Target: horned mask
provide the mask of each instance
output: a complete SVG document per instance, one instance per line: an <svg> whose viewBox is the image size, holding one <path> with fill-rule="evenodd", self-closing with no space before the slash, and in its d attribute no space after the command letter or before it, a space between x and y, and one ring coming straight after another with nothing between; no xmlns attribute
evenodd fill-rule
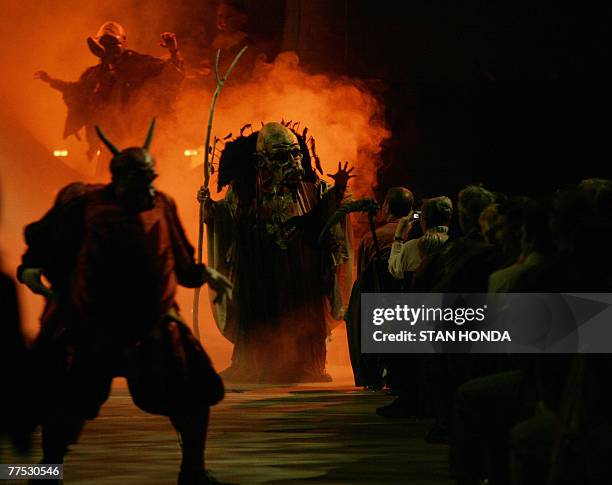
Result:
<svg viewBox="0 0 612 485"><path fill-rule="evenodd" d="M96 126L97 134L113 155L110 165L110 169L112 177L112 186L119 202L127 208L137 212L141 212L153 208L155 204L155 190L153 186L153 180L158 176L155 172L155 161L149 151L155 127L155 119L152 119L143 147L131 147L120 150L107 138L98 126Z"/></svg>

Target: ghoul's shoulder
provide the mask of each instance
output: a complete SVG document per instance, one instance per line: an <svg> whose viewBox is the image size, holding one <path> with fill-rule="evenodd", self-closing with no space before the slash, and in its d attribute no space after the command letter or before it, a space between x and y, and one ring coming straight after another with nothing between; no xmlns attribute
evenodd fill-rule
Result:
<svg viewBox="0 0 612 485"><path fill-rule="evenodd" d="M62 188L57 194L54 205L57 206L68 206L77 203L85 198L89 194L94 193L97 191L102 191L105 186L101 184L87 184L83 182L73 182Z"/></svg>
<svg viewBox="0 0 612 485"><path fill-rule="evenodd" d="M161 204L161 206L175 210L176 210L176 203L174 199L168 194L162 191L156 190L156 202L157 204Z"/></svg>
<svg viewBox="0 0 612 485"><path fill-rule="evenodd" d="M149 64L156 64L163 63L166 61L164 59L147 54L144 54L130 49L126 49L121 55L121 63L126 65L135 66L139 66Z"/></svg>

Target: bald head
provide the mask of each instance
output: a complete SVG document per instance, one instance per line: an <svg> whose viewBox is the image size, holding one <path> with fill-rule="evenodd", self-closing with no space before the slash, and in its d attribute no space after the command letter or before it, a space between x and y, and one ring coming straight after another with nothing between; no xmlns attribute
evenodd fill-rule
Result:
<svg viewBox="0 0 612 485"><path fill-rule="evenodd" d="M256 149L258 153L270 153L275 148L289 148L296 146L299 148L298 140L295 134L285 126L276 122L271 122L266 124L265 124L259 132L256 144Z"/></svg>

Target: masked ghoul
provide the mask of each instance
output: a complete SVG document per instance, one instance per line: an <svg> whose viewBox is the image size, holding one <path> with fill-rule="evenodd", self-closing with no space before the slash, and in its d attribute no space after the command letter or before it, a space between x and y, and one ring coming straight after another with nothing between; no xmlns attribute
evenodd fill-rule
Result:
<svg viewBox="0 0 612 485"><path fill-rule="evenodd" d="M74 135L80 139L79 131L84 127L88 146L87 156L91 161L100 147L100 141L96 135L94 124L103 125L109 137L119 144L131 142L144 130L152 116L163 116L171 111L171 107L184 76L183 62L179 54L175 34L163 33L161 45L169 50L169 59L163 59L139 53L127 48L127 36L123 27L115 21L106 21L99 29L95 36L87 38L87 44L91 52L99 59L99 63L85 70L77 81L64 81L52 77L44 71L39 71L34 75L55 89L61 92L68 111L63 134L64 138Z"/></svg>
<svg viewBox="0 0 612 485"><path fill-rule="evenodd" d="M328 218L343 200L349 176L344 168L332 177L336 182L333 187L321 180L311 165L312 158L305 142L305 134L299 135L281 123L268 123L259 131L227 143L219 161L219 190L228 185L228 191L224 199L217 202L205 201L205 220L207 224L209 264L229 277L235 285L234 299L225 305L213 304L213 313L223 335L235 344L232 366L224 372L224 379L245 382L312 382L330 380L325 371L326 352L325 342L334 321L343 317L343 290L349 288L351 260L350 228L347 220L339 221L320 245L317 239Z"/></svg>
<svg viewBox="0 0 612 485"><path fill-rule="evenodd" d="M232 285L214 270L194 261L194 250L187 240L171 197L154 189L155 163L148 149L153 131L153 123L143 146L120 150L99 131L99 135L113 156L110 166L112 181L106 185L72 184L61 191L52 209L40 220L28 226L25 231L27 246L18 274L20 281L36 292L48 296L39 334L33 346L33 359L36 370L34 389L47 399L37 399L36 414L42 425L43 463L61 463L70 445L76 441L85 419L94 419L109 395L113 377L124 376L135 404L146 412L168 416L181 436L183 458L178 484L210 483L202 464L209 408L223 397L223 386L204 350L181 320L175 300L177 285L193 288L206 284L218 292L228 291ZM41 284L41 273L51 284L51 289Z"/></svg>

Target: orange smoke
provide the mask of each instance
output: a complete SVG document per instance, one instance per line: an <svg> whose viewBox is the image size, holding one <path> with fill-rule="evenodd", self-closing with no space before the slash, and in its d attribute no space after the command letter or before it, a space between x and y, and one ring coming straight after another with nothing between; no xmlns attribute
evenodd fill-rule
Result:
<svg viewBox="0 0 612 485"><path fill-rule="evenodd" d="M382 105L359 82L346 78L333 78L322 74L314 75L309 73L299 65L298 56L290 51L279 55L272 64L261 63L256 69L251 82L237 86L231 84L231 79L223 90L215 113L214 134L221 139L230 134L237 136L241 127L250 123L256 131L262 123L281 120L299 122L299 132L307 127L316 141L317 152L321 160L325 179L327 173L335 173L339 162L347 161L353 166L358 177L351 180L351 187L355 196L359 197L371 194L376 181L376 173L380 163L381 142L390 135L383 122ZM200 133L200 154L203 143L211 93L192 92L182 95L177 105L178 131L185 133L193 133L192 128L196 126Z"/></svg>
<svg viewBox="0 0 612 485"><path fill-rule="evenodd" d="M357 175L349 184L355 198L372 195L380 162L381 143L390 135L383 122L383 106L356 80L310 74L299 65L296 53L286 52L279 55L272 64L259 64L250 83L238 85L227 84L222 90L214 116L213 135L221 140L231 133L233 137L238 136L242 127L250 123L256 132L264 122L285 120L300 123L299 132L306 127L314 138L324 173L322 177L328 180L327 173L335 173L339 161L348 161ZM183 91L176 103L176 125L165 132L160 132L155 151L160 167L160 186L174 196L187 220L197 221L195 194L202 181L203 146L212 93L199 90ZM215 335L207 346L213 355L226 355L222 361L229 363L229 344L218 340L208 305L203 305L204 334ZM334 342L329 349L328 362L348 364L348 355L342 328L334 332ZM220 198L223 194L215 194L216 178L215 173L210 180L214 198ZM189 224L188 231L195 243L197 224ZM183 308L191 308L190 293L182 298ZM188 165L195 170L187 170L185 158L189 159ZM217 148L217 153L223 148L221 143Z"/></svg>
<svg viewBox="0 0 612 485"><path fill-rule="evenodd" d="M103 21L114 19L126 28L129 48L160 57L167 54L158 44L160 32L176 30L179 15L170 1L156 0L147 3L146 8L138 0L108 0L102 3L90 3L77 0L5 0L3 4L2 29L9 42L0 52L0 62L5 67L0 82L4 105L0 113L0 126L10 126L0 140L0 173L3 183L3 222L1 243L5 270L12 274L24 249L20 232L25 225L41 217L62 185L77 179L91 181L96 168L85 158L86 144L73 139L61 140L66 110L59 93L33 78L33 72L42 68L59 79L76 80L83 71L97 62L86 46L85 39L94 33ZM237 87L230 82L223 88L215 114L213 134L221 139L231 132L236 137L241 127L250 123L256 131L264 121L300 121L300 131L307 126L315 141L325 174L335 172L339 161L349 161L358 177L350 181L354 197L371 196L380 162L381 142L390 135L384 124L383 105L357 80L310 73L300 65L296 54L285 52L272 63L259 64L251 82ZM159 186L176 199L184 225L193 244L197 243L197 211L196 192L202 181L203 146L212 92L193 88L184 90L177 101L175 120L161 120L152 149L159 163ZM229 363L231 347L214 327L204 291L202 298L203 342L219 368ZM41 300L21 288L26 330L31 337L36 332ZM186 321L191 321L192 291L182 290L178 295ZM332 357L334 363L347 362L346 355ZM185 150L198 150L197 156L192 156ZM68 155L53 157L54 150ZM342 344L341 336L334 345ZM213 177L211 188L217 185Z"/></svg>

